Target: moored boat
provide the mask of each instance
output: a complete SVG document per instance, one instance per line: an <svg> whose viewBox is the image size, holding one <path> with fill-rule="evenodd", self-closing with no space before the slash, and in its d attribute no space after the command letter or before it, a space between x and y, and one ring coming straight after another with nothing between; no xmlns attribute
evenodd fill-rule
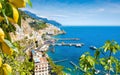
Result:
<svg viewBox="0 0 120 75"><path fill-rule="evenodd" d="M90 46L89 48L93 50L96 50L98 48L94 46Z"/></svg>

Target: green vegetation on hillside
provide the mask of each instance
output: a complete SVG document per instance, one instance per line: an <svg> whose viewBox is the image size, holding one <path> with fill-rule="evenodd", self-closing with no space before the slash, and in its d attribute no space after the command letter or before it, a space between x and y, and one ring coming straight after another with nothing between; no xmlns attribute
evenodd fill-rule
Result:
<svg viewBox="0 0 120 75"><path fill-rule="evenodd" d="M33 28L35 29L33 30L38 30L46 28L47 26L46 22L39 20L37 20L33 18L27 14L23 11L20 10L21 16L24 20L29 19L27 18L31 18L33 21L28 24Z"/></svg>
<svg viewBox="0 0 120 75"><path fill-rule="evenodd" d="M38 30L43 29L47 27L47 24L43 21L36 21L29 23L31 27L32 27L36 30Z"/></svg>
<svg viewBox="0 0 120 75"><path fill-rule="evenodd" d="M33 18L24 12L25 11L19 10L20 13L22 18L25 20L28 18L35 19Z"/></svg>

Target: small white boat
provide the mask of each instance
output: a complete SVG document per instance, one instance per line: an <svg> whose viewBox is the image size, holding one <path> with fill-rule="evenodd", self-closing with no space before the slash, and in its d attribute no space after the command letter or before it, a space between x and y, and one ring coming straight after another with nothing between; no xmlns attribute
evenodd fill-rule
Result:
<svg viewBox="0 0 120 75"><path fill-rule="evenodd" d="M76 47L81 47L83 45L81 44L76 44Z"/></svg>
<svg viewBox="0 0 120 75"><path fill-rule="evenodd" d="M58 44L58 46L62 46L62 44Z"/></svg>
<svg viewBox="0 0 120 75"><path fill-rule="evenodd" d="M69 44L69 46L72 46L72 44Z"/></svg>
<svg viewBox="0 0 120 75"><path fill-rule="evenodd" d="M96 50L98 48L94 46L90 46L89 48L93 50Z"/></svg>

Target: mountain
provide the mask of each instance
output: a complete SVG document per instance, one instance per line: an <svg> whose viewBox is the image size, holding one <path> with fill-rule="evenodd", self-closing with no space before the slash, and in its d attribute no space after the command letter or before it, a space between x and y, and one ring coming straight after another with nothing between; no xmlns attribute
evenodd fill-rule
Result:
<svg viewBox="0 0 120 75"><path fill-rule="evenodd" d="M24 12L33 18L39 20L45 21L45 22L53 25L58 27L62 26L62 25L54 20L50 20L46 18L40 17L39 17L35 14L29 11L25 10Z"/></svg>

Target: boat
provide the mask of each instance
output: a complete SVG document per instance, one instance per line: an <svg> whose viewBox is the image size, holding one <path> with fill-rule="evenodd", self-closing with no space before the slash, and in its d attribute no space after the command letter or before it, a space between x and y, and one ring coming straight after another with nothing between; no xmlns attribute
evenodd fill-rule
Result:
<svg viewBox="0 0 120 75"><path fill-rule="evenodd" d="M76 44L76 47L81 47L83 45L81 44Z"/></svg>
<svg viewBox="0 0 120 75"><path fill-rule="evenodd" d="M72 44L69 44L69 46L72 46Z"/></svg>
<svg viewBox="0 0 120 75"><path fill-rule="evenodd" d="M98 48L94 46L90 46L89 48L93 50L96 50Z"/></svg>
<svg viewBox="0 0 120 75"><path fill-rule="evenodd" d="M59 43L56 45L61 46L63 45Z"/></svg>

